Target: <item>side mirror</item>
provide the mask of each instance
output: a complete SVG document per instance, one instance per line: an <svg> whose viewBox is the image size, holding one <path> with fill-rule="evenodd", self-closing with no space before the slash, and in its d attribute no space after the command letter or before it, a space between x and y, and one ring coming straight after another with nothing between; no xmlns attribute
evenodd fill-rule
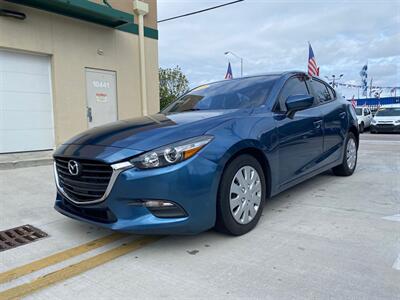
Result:
<svg viewBox="0 0 400 300"><path fill-rule="evenodd" d="M289 96L286 100L286 103L287 113L289 117L293 117L295 112L298 111L306 109L310 107L314 104L314 97L310 95L291 95L293 96Z"/></svg>

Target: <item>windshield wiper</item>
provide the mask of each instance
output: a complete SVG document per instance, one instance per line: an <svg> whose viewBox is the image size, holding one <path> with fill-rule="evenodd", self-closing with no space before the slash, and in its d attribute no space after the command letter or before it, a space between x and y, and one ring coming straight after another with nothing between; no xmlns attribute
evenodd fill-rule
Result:
<svg viewBox="0 0 400 300"><path fill-rule="evenodd" d="M179 112L184 112L195 111L199 111L202 109L196 108L192 108L188 109L182 110Z"/></svg>

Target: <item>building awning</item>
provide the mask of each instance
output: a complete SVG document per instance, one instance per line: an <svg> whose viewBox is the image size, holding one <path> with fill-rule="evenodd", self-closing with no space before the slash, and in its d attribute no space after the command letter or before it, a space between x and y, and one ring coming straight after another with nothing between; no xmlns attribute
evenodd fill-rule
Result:
<svg viewBox="0 0 400 300"><path fill-rule="evenodd" d="M102 5L85 0L12 0L7 0L7 1L36 8L63 15L95 23L114 28L130 23L133 23L134 19L134 15Z"/></svg>
<svg viewBox="0 0 400 300"><path fill-rule="evenodd" d="M67 16L106 26L119 30L135 34L138 34L138 25L134 23L134 15L112 8L108 6L99 4L86 0L6 0L6 1L39 9ZM144 36L154 39L158 39L158 30L148 27L144 27Z"/></svg>

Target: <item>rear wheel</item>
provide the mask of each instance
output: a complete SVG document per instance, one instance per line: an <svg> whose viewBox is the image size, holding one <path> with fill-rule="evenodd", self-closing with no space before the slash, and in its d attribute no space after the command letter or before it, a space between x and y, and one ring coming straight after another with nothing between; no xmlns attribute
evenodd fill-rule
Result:
<svg viewBox="0 0 400 300"><path fill-rule="evenodd" d="M266 192L265 179L263 171L259 162L252 156L246 154L236 157L227 167L222 176L220 184L217 202L217 214L216 229L220 231L234 235L241 235L246 233L253 229L258 222L261 215L265 199Z"/></svg>
<svg viewBox="0 0 400 300"><path fill-rule="evenodd" d="M346 139L344 155L342 163L338 166L333 168L332 170L335 175L340 176L349 176L353 174L357 164L357 142L355 137L353 133L349 132L347 137Z"/></svg>

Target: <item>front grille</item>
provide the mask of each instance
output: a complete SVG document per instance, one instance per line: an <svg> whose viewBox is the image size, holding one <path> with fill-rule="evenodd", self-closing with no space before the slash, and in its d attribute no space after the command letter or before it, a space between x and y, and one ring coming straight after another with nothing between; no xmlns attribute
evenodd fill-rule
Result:
<svg viewBox="0 0 400 300"><path fill-rule="evenodd" d="M76 202L88 202L95 201L103 197L109 184L113 169L109 165L96 161L72 159L80 164L81 169L78 175L71 175L68 168L68 163L71 159L63 158L55 158L56 168L59 185L68 196L70 198Z"/></svg>
<svg viewBox="0 0 400 300"><path fill-rule="evenodd" d="M63 210L72 214L77 215L83 218L92 220L93 221L103 223L111 223L116 222L116 218L114 214L107 208L88 208L84 206L80 205L75 205L63 199L58 205Z"/></svg>

